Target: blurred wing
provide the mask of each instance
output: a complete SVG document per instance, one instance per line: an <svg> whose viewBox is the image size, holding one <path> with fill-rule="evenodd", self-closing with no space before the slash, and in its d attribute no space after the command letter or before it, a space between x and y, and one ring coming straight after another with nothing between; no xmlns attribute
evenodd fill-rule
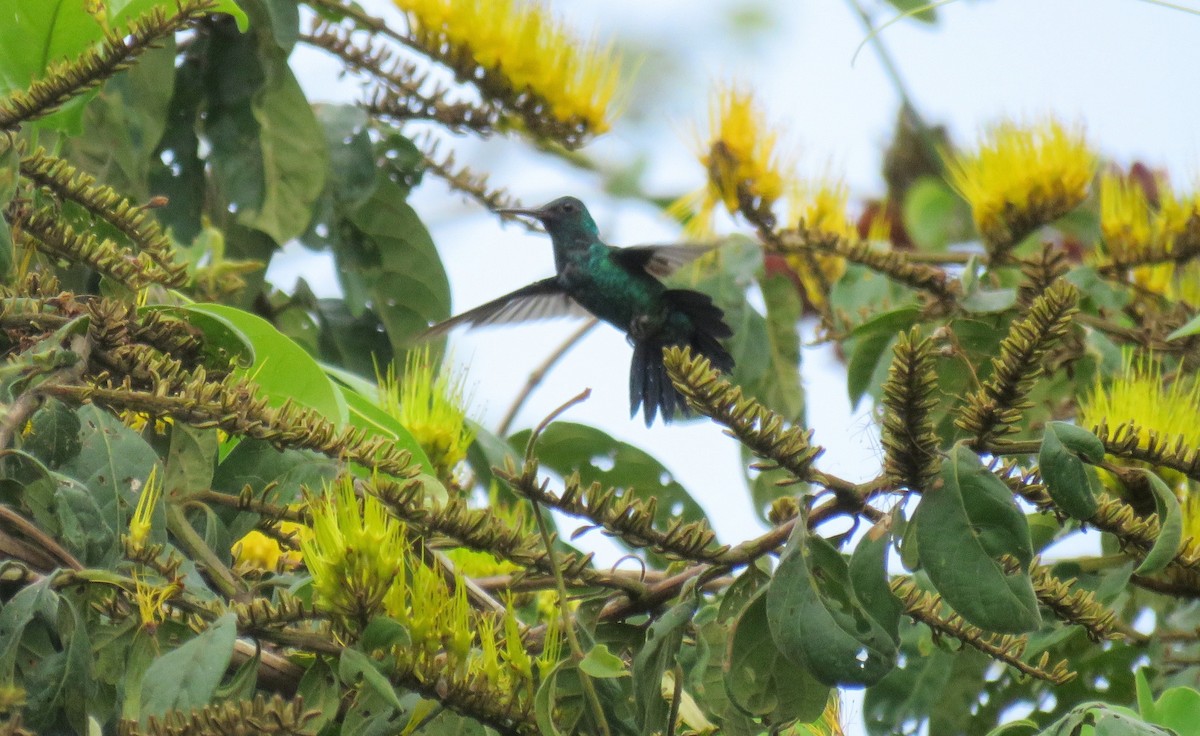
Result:
<svg viewBox="0 0 1200 736"><path fill-rule="evenodd" d="M560 288L555 277L534 283L430 327L418 339L429 339L442 336L459 325L477 326L521 322L565 316L591 316L588 312Z"/></svg>
<svg viewBox="0 0 1200 736"><path fill-rule="evenodd" d="M615 249L614 257L619 264L632 271L641 269L658 278L666 278L681 267L710 252L719 246L713 245L646 245Z"/></svg>

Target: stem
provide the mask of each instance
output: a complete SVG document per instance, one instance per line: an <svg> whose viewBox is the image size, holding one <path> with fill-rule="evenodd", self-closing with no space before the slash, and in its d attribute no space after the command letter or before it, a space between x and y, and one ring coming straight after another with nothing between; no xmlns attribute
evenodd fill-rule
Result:
<svg viewBox="0 0 1200 736"><path fill-rule="evenodd" d="M598 323L598 319L592 318L570 336L541 364L530 374L525 385L498 426L497 433L500 437L505 437L517 414L532 393L541 383L550 369Z"/></svg>
<svg viewBox="0 0 1200 736"><path fill-rule="evenodd" d="M166 513L169 530L189 554L208 569L210 579L223 595L237 601L246 602L246 591L233 573L216 555L194 529L178 503L166 503Z"/></svg>
<svg viewBox="0 0 1200 736"><path fill-rule="evenodd" d="M557 563L553 542L543 513L537 501L530 497L531 503L539 531L547 550L547 554L557 587L560 613L563 619L563 628L574 660L578 666L585 656L574 627L565 584L561 570ZM606 736L610 736L610 731L597 693L591 678L580 668L578 674L586 696L602 734Z"/></svg>

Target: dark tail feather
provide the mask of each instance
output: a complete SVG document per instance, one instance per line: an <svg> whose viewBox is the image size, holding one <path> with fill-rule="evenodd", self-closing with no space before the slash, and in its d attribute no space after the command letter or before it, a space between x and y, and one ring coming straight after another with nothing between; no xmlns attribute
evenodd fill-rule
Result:
<svg viewBox="0 0 1200 736"><path fill-rule="evenodd" d="M688 315L693 325L693 331L686 343L694 353L708 358L714 368L725 373L732 371L734 364L733 358L719 340L731 337L733 333L730 327L725 323L723 311L713 303L708 295L696 291L679 289L666 291L666 296L671 304Z"/></svg>
<svg viewBox="0 0 1200 736"><path fill-rule="evenodd" d="M640 407L644 410L645 424L649 427L660 412L664 423L669 423L676 413L686 416L690 413L685 400L671 382L663 362L663 348L667 345L658 341L637 341L634 346L630 377L631 416L636 416ZM693 330L686 340L679 342L690 347L693 353L708 358L713 367L723 372L730 372L735 364L732 357L718 340L732 336L732 331L724 321L724 314L707 295L689 290L669 290L666 295L672 306L687 314L693 325Z"/></svg>

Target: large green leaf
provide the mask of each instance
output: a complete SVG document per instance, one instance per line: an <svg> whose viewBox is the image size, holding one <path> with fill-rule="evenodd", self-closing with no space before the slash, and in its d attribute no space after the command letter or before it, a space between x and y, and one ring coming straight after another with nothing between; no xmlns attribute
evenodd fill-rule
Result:
<svg viewBox="0 0 1200 736"><path fill-rule="evenodd" d="M1057 505L1074 518L1081 520L1089 520L1099 507L1091 482L1091 478L1078 454L1082 454L1090 463L1097 463L1103 460L1105 452L1103 443L1094 435L1081 427L1061 422L1048 422L1045 428L1039 455L1039 470L1048 492Z"/></svg>
<svg viewBox="0 0 1200 736"><path fill-rule="evenodd" d="M256 4L248 4L253 22L250 34L237 34L221 27L214 31L209 59L210 99L204 127L212 146L211 155L212 172L238 224L267 234L275 243L282 244L304 232L312 218L313 207L324 188L328 159L323 132L300 86L287 64L286 52L274 40L267 11Z"/></svg>
<svg viewBox="0 0 1200 736"><path fill-rule="evenodd" d="M379 177L375 189L367 199L348 213L347 222L350 229L339 244L337 252L340 274L352 314L356 313L356 307L365 308L367 300L382 321L394 346L401 347L431 323L445 319L450 313L449 283L439 255L427 230L406 199L409 190L386 178ZM355 305L355 292L360 303Z"/></svg>
<svg viewBox="0 0 1200 736"><path fill-rule="evenodd" d="M155 660L146 671L141 682L141 710L138 721L144 726L150 717L162 718L169 710L187 711L201 708L209 703L231 660L237 633L237 615L231 612L223 615L203 632Z"/></svg>
<svg viewBox="0 0 1200 736"><path fill-rule="evenodd" d="M63 474L79 480L90 490L106 525L117 533L127 533L129 519L152 467L158 462L158 456L145 440L110 413L94 405L85 405L78 410L81 426L82 447L78 455L59 468Z"/></svg>
<svg viewBox="0 0 1200 736"><path fill-rule="evenodd" d="M255 359L253 365L241 370L261 387L263 394L272 406L278 406L289 400L312 409L339 427L345 423L348 413L344 399L320 366L306 351L264 319L239 309L219 304L193 304L182 309L208 314L222 320L241 335L247 343L253 347Z"/></svg>
<svg viewBox="0 0 1200 736"><path fill-rule="evenodd" d="M875 597L875 610L867 611L854 589L846 559L826 539L808 533L804 522L800 520L795 526L766 595L768 621L772 637L781 653L794 664L805 668L819 681L827 685L851 684L868 685L878 681L895 666L897 654L895 622L899 615L893 610L883 610L886 604L877 597L875 575L859 573L859 577ZM868 558L862 565L870 566L875 562ZM880 623L881 619L890 622L887 627ZM878 575L883 574L881 560Z"/></svg>
<svg viewBox="0 0 1200 736"><path fill-rule="evenodd" d="M1141 471L1149 483L1154 496L1160 527L1160 532L1150 551L1134 571L1135 574L1148 575L1164 569L1176 555L1183 537L1183 513L1178 499L1175 494L1158 475L1148 470Z"/></svg>
<svg viewBox="0 0 1200 736"><path fill-rule="evenodd" d="M985 467L974 453L962 445L956 445L942 466L939 483L935 483L923 493L914 517L920 562L939 592L950 605L968 621L990 631L1016 633L1035 630L1041 621L1037 602L1028 573L1033 554L1028 524L1005 484ZM1010 574L998 559L1003 555L1011 555L1020 567Z"/></svg>
<svg viewBox="0 0 1200 736"><path fill-rule="evenodd" d="M723 670L725 691L733 705L747 715L762 718L772 723L785 723L796 720L807 723L820 716L829 697L830 689L816 680L806 668L796 666L787 660L774 643L769 622L766 590L758 593L744 609L739 616L729 637Z"/></svg>

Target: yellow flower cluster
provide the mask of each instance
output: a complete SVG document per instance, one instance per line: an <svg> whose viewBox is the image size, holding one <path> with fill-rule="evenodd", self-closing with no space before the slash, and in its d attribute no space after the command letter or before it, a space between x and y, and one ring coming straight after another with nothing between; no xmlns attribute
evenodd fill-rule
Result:
<svg viewBox="0 0 1200 736"><path fill-rule="evenodd" d="M297 568L303 560L299 549L284 550L277 539L258 530L251 530L234 544L231 551L235 564L239 567L263 571L290 570ZM304 525L284 520L275 526L280 534L290 536L298 543L311 536L311 530Z"/></svg>
<svg viewBox="0 0 1200 736"><path fill-rule="evenodd" d="M783 163L777 150L777 133L766 126L764 115L757 105L753 93L746 89L730 86L718 90L711 107L710 118L710 141L701 160L708 174L708 183L701 197L700 215L707 222L718 205L723 204L732 215L741 209L743 196L749 198L756 208L769 209L784 193Z"/></svg>
<svg viewBox="0 0 1200 736"><path fill-rule="evenodd" d="M557 634L549 631L542 654L535 658L525 648L511 603L503 616L478 613L469 606L466 584L458 574L451 586L442 573L425 563L409 538L404 524L390 515L380 501L371 495L358 498L349 479L332 488L326 496L313 503L312 537L302 542L303 558L313 580L314 605L332 614L345 631L359 631L373 618L384 614L403 625L412 644L389 652L399 664L416 670L434 666L465 683L483 678L484 684L498 692L518 693L523 697L533 697L535 667L539 674L556 665L560 650Z"/></svg>
<svg viewBox="0 0 1200 736"><path fill-rule="evenodd" d="M1050 119L1036 125L1022 126L1009 122L1003 123L988 131L978 150L973 153L952 158L948 163L949 180L971 206L974 222L989 251L994 254L1004 253L1037 228L1065 215L1085 200L1096 166L1096 159L1080 130L1070 130L1055 120Z"/></svg>
<svg viewBox="0 0 1200 736"><path fill-rule="evenodd" d="M1165 383L1161 365L1151 357L1126 351L1123 368L1116 379L1106 386L1099 381L1091 393L1081 402L1079 420L1082 426L1090 428L1104 422L1113 429L1124 423L1135 423L1144 430L1151 430L1172 444L1180 437L1187 447L1200 447L1200 423L1196 419L1200 412L1200 381L1190 376L1179 376L1169 383Z"/></svg>
<svg viewBox="0 0 1200 736"><path fill-rule="evenodd" d="M849 189L842 183L822 182L797 188L792 196L789 208L800 227L847 238L857 238L857 229L848 216ZM845 274L846 266L844 259L833 255L817 253L790 254L786 259L789 266L799 279L809 301L814 307L822 308L827 298L828 288Z"/></svg>
<svg viewBox="0 0 1200 736"><path fill-rule="evenodd" d="M1100 204L1101 228L1107 255L1120 264L1149 260L1168 261L1132 268L1132 280L1145 290L1200 307L1200 264L1194 259L1180 265L1169 260L1173 254L1200 251L1200 195L1180 196L1173 192L1165 180L1160 179L1156 182L1161 200L1157 208L1153 207L1139 182L1113 172L1106 172L1101 180Z"/></svg>
<svg viewBox="0 0 1200 736"><path fill-rule="evenodd" d="M388 373L379 379L380 402L384 410L397 419L414 437L434 465L430 472L444 481L465 457L474 435L466 420L464 389L464 377L450 370L436 371L428 345L407 353L405 371L402 380L397 380L393 369L389 366Z"/></svg>
<svg viewBox="0 0 1200 736"><path fill-rule="evenodd" d="M537 0L394 0L395 5L407 15L416 42L440 58L455 60L506 80L514 95L532 95L545 104L550 114L563 123L580 123L594 135L610 129L622 61L612 48L593 41L581 42ZM461 76L478 84L486 97L493 92L473 69L455 67Z"/></svg>

